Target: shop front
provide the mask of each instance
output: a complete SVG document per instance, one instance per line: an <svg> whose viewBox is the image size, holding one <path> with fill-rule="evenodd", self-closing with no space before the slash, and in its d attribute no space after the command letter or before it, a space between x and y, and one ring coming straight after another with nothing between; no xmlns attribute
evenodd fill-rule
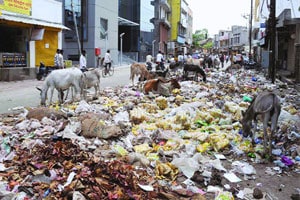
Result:
<svg viewBox="0 0 300 200"><path fill-rule="evenodd" d="M0 4L0 81L11 81L29 79L34 79L36 75L36 69L40 64L40 62L44 62L45 65L52 66L54 65L54 56L57 49L61 47L61 40L62 30L68 30L68 28L61 24L61 20L57 19L53 16L53 11L61 7L61 3L53 1L51 2L47 2L35 0L24 0L13 3L6 3L9 1L4 1L4 4ZM49 7L45 12L40 12L40 7ZM21 11L18 8L21 3L25 5Z"/></svg>

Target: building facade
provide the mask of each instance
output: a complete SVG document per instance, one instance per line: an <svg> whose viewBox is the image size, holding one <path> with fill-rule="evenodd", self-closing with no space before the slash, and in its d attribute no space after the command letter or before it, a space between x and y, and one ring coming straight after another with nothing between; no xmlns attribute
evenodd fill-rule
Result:
<svg viewBox="0 0 300 200"><path fill-rule="evenodd" d="M110 51L114 64L118 64L119 60L119 53L118 46L119 42L118 31L119 20L118 15L118 0L105 1L93 0L86 1L76 0L63 0L64 20L65 25L71 29L71 30L63 34L63 42L64 58L68 60L72 60L73 64L78 64L81 50L84 49L87 54L87 67L96 67L98 63L98 56L103 57L108 49Z"/></svg>
<svg viewBox="0 0 300 200"><path fill-rule="evenodd" d="M276 69L279 70L281 69L290 71L293 76L297 79L297 82L300 82L300 64L298 58L300 55L296 56L297 51L297 47L300 42L300 13L298 8L300 7L300 1L296 0L292 0L288 1L276 1L276 8L275 10L277 22L276 27L276 36L275 59ZM269 15L269 6L265 1L256 0L254 10L255 15L254 26L254 32L257 33L257 38L254 38L255 44L254 49L257 53L258 61L260 61L264 67L268 67L269 63L269 40L267 31L269 27L267 27Z"/></svg>
<svg viewBox="0 0 300 200"><path fill-rule="evenodd" d="M171 27L170 20L171 8L167 0L155 0L151 2L154 7L154 18L150 20L154 25L155 28L154 33L154 39L153 43L154 51L154 55L155 55L160 51L167 56L168 52L168 48L167 47L169 39L169 32Z"/></svg>
<svg viewBox="0 0 300 200"><path fill-rule="evenodd" d="M190 47L192 43L192 28L193 18L191 9L188 6L187 2L184 0L172 0L171 2L170 0L171 10L171 14L170 18L171 26L170 36L169 47L169 52L175 55L175 56L180 52L184 54L188 53Z"/></svg>

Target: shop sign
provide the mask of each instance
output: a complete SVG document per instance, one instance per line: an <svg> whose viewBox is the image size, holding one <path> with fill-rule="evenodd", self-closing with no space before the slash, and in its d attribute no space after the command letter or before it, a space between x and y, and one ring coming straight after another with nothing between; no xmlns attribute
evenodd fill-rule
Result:
<svg viewBox="0 0 300 200"><path fill-rule="evenodd" d="M0 10L3 10L15 13L26 15L30 16L31 15L32 1L33 0L0 0Z"/></svg>

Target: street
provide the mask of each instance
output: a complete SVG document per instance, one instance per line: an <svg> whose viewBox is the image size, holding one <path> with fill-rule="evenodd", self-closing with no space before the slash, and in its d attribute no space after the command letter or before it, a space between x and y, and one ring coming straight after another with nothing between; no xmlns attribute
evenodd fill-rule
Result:
<svg viewBox="0 0 300 200"><path fill-rule="evenodd" d="M40 92L35 88L37 87L41 88L43 84L43 81L39 81L35 79L33 80L27 80L11 82L0 82L0 114L10 112L11 109L18 107L25 107L27 106L32 107L37 107L40 103ZM111 77L107 77L105 78L101 77L100 82L100 87L101 91L104 87L114 87L120 85L125 85L130 83L129 79L129 75L130 69L129 65L124 65L122 66L116 66L114 75ZM57 99L57 94L56 89L53 96L53 100L56 101ZM94 89L92 87L91 92L94 92Z"/></svg>

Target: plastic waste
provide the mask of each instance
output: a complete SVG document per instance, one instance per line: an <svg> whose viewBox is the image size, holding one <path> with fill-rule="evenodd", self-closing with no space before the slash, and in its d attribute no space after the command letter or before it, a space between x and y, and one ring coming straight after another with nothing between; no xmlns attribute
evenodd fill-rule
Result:
<svg viewBox="0 0 300 200"><path fill-rule="evenodd" d="M121 146L119 145L114 145L114 147L113 148L116 153L121 156L125 156L128 155L128 151Z"/></svg>
<svg viewBox="0 0 300 200"><path fill-rule="evenodd" d="M232 151L235 155L240 156L244 154L244 151L240 149L235 145L232 145L231 143L232 148L231 152Z"/></svg>
<svg viewBox="0 0 300 200"><path fill-rule="evenodd" d="M286 156L282 156L281 159L282 162L287 166L291 166L295 163L293 161Z"/></svg>
<svg viewBox="0 0 300 200"><path fill-rule="evenodd" d="M256 82L257 80L257 78L256 77L252 77L252 81Z"/></svg>
<svg viewBox="0 0 300 200"><path fill-rule="evenodd" d="M239 173L248 175L255 174L256 174L256 171L254 167L248 163L246 162L238 161L234 161L232 164L233 168L234 166L235 171Z"/></svg>
<svg viewBox="0 0 300 200"><path fill-rule="evenodd" d="M43 197L46 197L50 194L51 190L49 187L45 192L44 191Z"/></svg>
<svg viewBox="0 0 300 200"><path fill-rule="evenodd" d="M215 200L234 200L234 199L233 195L229 192L225 191L220 192L216 197Z"/></svg>
<svg viewBox="0 0 300 200"><path fill-rule="evenodd" d="M252 102L252 98L248 96L243 96L243 101L246 102Z"/></svg>
<svg viewBox="0 0 300 200"><path fill-rule="evenodd" d="M282 154L282 150L280 149L272 149L272 154L276 156L280 156Z"/></svg>
<svg viewBox="0 0 300 200"><path fill-rule="evenodd" d="M286 167L284 163L280 160L276 160L272 162L277 166L278 166L282 168Z"/></svg>
<svg viewBox="0 0 300 200"><path fill-rule="evenodd" d="M206 142L205 143L197 145L196 150L197 148L197 151L202 153L207 151L210 146L210 144Z"/></svg>

